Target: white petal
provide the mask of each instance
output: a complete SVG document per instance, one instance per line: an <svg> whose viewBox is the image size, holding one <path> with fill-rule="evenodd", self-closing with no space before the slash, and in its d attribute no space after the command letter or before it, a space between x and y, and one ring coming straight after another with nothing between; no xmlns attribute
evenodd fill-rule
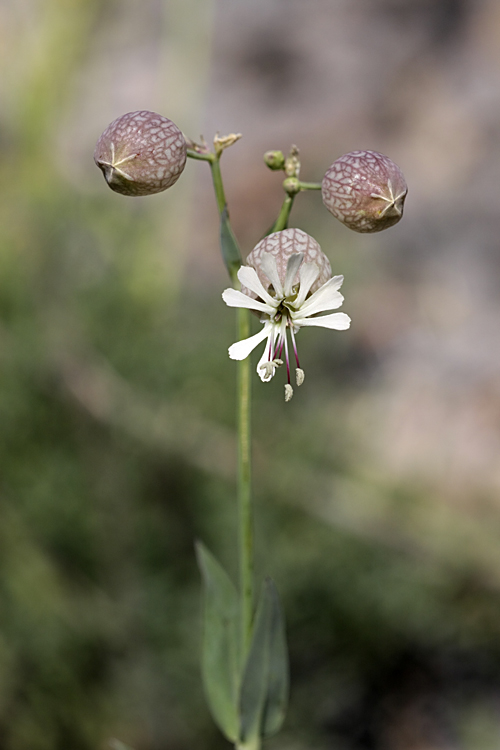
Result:
<svg viewBox="0 0 500 750"><path fill-rule="evenodd" d="M321 327L338 330L345 330L349 328L351 320L345 313L331 313L333 314L312 318L307 318L294 320L294 325L298 327L304 327L311 326Z"/></svg>
<svg viewBox="0 0 500 750"><path fill-rule="evenodd" d="M284 294L283 288L278 273L276 259L273 254L265 252L262 256L260 265L262 270L266 275L273 286L277 297L283 298Z"/></svg>
<svg viewBox="0 0 500 750"><path fill-rule="evenodd" d="M271 315L275 313L275 308L271 306L253 299L239 291L228 287L222 294L222 297L225 303L230 307L246 308L263 312L265 312Z"/></svg>
<svg viewBox="0 0 500 750"><path fill-rule="evenodd" d="M268 336L272 328L272 323L266 323L261 331L250 337L237 342L230 346L228 351L231 359L242 360L246 358L260 342Z"/></svg>
<svg viewBox="0 0 500 750"><path fill-rule="evenodd" d="M252 291L259 297L269 304L272 304L274 308L278 306L273 298L267 292L261 282L255 269L249 266L241 266L237 274L238 278L242 285Z"/></svg>
<svg viewBox="0 0 500 750"><path fill-rule="evenodd" d="M284 287L284 296L286 297L290 295L291 293L294 280L304 257L304 253L298 253L291 256L290 257L287 264Z"/></svg>
<svg viewBox="0 0 500 750"><path fill-rule="evenodd" d="M344 298L338 291L343 281L343 276L336 276L328 281L309 298L303 304L297 312L300 316L310 316L317 313L338 308L342 303Z"/></svg>
<svg viewBox="0 0 500 750"><path fill-rule="evenodd" d="M272 326L269 330L265 347L262 355L257 365L257 373L263 382L269 382L275 373L275 367L270 373L260 366L269 361L270 351L270 345L273 349L278 333L278 329L276 326Z"/></svg>
<svg viewBox="0 0 500 750"><path fill-rule="evenodd" d="M319 269L316 263L304 263L300 270L300 286L298 294L294 304L295 308L298 309L303 304L308 293L311 287L319 275Z"/></svg>

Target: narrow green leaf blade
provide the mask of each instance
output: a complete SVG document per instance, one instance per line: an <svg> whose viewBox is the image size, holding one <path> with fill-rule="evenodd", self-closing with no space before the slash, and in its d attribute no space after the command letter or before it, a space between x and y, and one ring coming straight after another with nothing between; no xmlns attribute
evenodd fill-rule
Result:
<svg viewBox="0 0 500 750"><path fill-rule="evenodd" d="M264 583L258 605L252 641L244 671L240 695L240 742L251 742L258 737L266 737L276 732L280 728L285 716L288 698L289 680L288 657L284 621L277 591L274 582L268 578Z"/></svg>
<svg viewBox="0 0 500 750"><path fill-rule="evenodd" d="M239 733L238 703L241 663L239 638L240 634L238 597L235 587L222 567L202 543L198 542L196 548L198 564L203 577L204 587L203 639L202 654L202 675L205 692L212 715L216 723L228 739L235 742Z"/></svg>
<svg viewBox="0 0 500 750"><path fill-rule="evenodd" d="M241 253L235 236L230 223L228 211L226 206L220 215L220 243L222 255L228 272L232 275L232 271L237 271L242 264Z"/></svg>

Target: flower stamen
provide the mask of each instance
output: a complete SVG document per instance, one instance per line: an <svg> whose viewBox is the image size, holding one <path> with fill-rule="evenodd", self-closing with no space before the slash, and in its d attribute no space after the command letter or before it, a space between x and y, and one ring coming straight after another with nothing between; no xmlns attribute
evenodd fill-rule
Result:
<svg viewBox="0 0 500 750"><path fill-rule="evenodd" d="M290 331L293 347L297 368L300 368L300 364L298 356L298 352L292 323L290 326Z"/></svg>
<svg viewBox="0 0 500 750"><path fill-rule="evenodd" d="M288 348L288 344L286 330L285 328L284 338L285 354L286 367L287 373L287 381L289 385L290 383L290 368L289 363Z"/></svg>
<svg viewBox="0 0 500 750"><path fill-rule="evenodd" d="M264 375L267 380L273 377L277 368L283 364L282 360L278 359L274 359L265 362L260 365L259 369L264 371Z"/></svg>

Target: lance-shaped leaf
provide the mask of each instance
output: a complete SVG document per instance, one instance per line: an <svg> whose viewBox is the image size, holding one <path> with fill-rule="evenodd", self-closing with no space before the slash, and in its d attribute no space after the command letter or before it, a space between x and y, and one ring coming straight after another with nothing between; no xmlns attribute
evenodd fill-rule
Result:
<svg viewBox="0 0 500 750"><path fill-rule="evenodd" d="M239 639L240 634L238 597L235 587L224 570L204 545L198 542L196 548L198 564L203 577L204 587L203 641L202 654L202 674L204 687L209 706L214 720L226 737L233 742L237 740L239 730L238 707L238 699L241 670L241 663Z"/></svg>
<svg viewBox="0 0 500 750"><path fill-rule="evenodd" d="M257 610L252 640L243 676L240 694L240 743L250 743L257 738L269 736L279 729L284 719L288 697L289 676L288 659L284 621L276 588L274 582L268 578L264 582Z"/></svg>
<svg viewBox="0 0 500 750"><path fill-rule="evenodd" d="M235 236L230 223L227 206L226 205L220 215L220 243L222 255L227 269L230 274L238 270L242 263L241 253Z"/></svg>

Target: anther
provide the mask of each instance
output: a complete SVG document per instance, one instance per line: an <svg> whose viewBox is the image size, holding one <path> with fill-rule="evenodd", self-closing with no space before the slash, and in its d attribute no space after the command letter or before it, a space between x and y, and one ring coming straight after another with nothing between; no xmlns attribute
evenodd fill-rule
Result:
<svg viewBox="0 0 500 750"><path fill-rule="evenodd" d="M260 365L259 369L265 371L265 377L269 378L274 377L275 369L283 364L283 361L279 359L275 359L273 360L264 362Z"/></svg>
<svg viewBox="0 0 500 750"><path fill-rule="evenodd" d="M296 382L297 386L299 386L303 384L305 376L304 370L300 368L296 368Z"/></svg>
<svg viewBox="0 0 500 750"><path fill-rule="evenodd" d="M289 402L291 399L293 395L293 389L291 385L289 384L285 384L285 402Z"/></svg>
<svg viewBox="0 0 500 750"><path fill-rule="evenodd" d="M264 370L265 372L265 377L269 378L273 376L275 367L274 362L270 361L269 361L262 363L259 368L260 370Z"/></svg>

